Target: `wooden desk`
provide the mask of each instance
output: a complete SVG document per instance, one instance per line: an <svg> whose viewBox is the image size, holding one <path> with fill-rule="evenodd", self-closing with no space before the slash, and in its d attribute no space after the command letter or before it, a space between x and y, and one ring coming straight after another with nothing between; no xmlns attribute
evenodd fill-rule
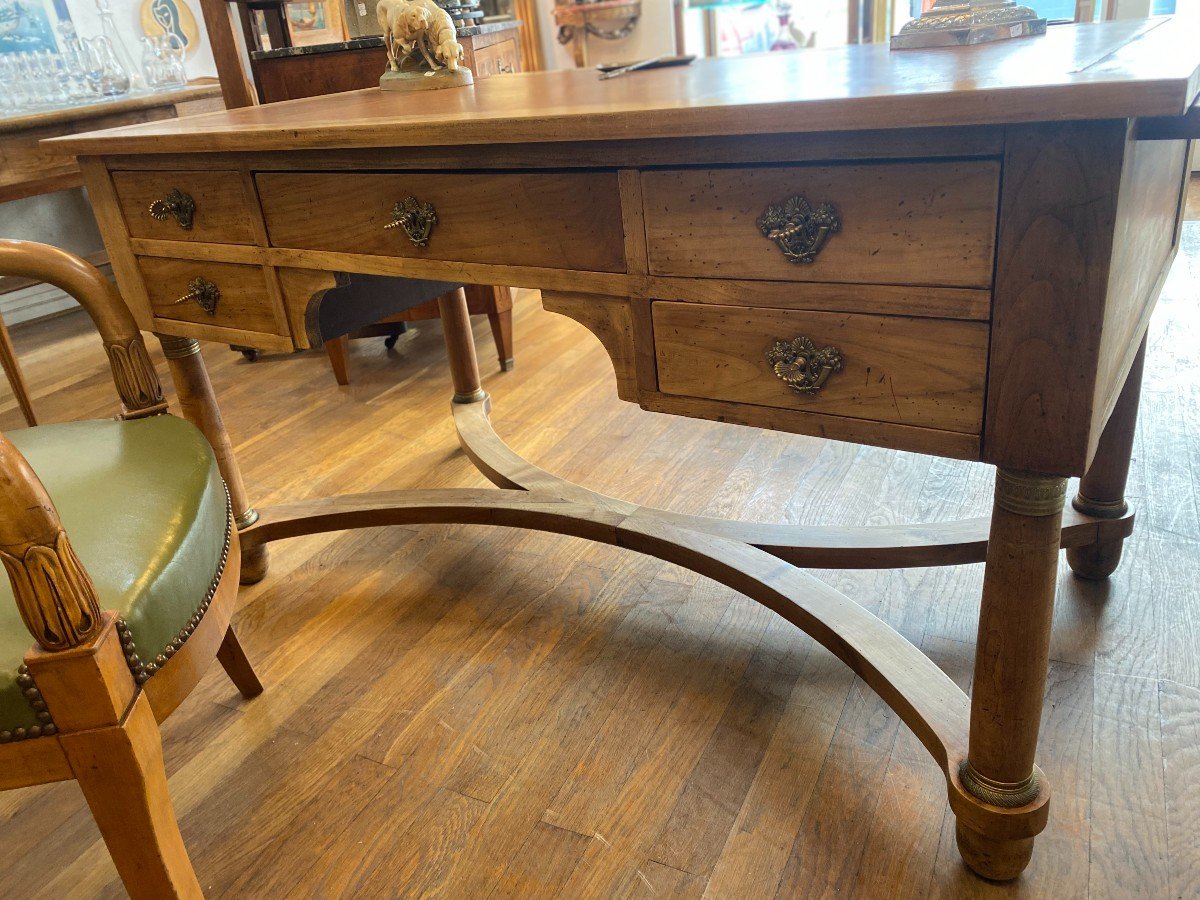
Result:
<svg viewBox="0 0 1200 900"><path fill-rule="evenodd" d="M1055 28L1046 37L968 48L894 53L877 46L707 62L600 83L592 72L539 73L484 81L469 90L393 95L371 91L68 138L55 143L80 156L114 266L142 326L161 334L187 410L217 445L241 520L248 570L262 574L266 542L300 534L389 523L447 521L512 525L568 533L663 557L739 589L804 629L841 658L896 710L944 772L964 860L987 878L1015 878L1046 822L1050 782L1034 765L1060 545L1081 577L1107 578L1133 523L1124 499L1147 321L1175 252L1200 73L1200 51L1186 25L1160 20ZM836 530L726 522L652 510L566 483L516 456L490 430L462 298L442 305L462 447L502 491L406 492L317 500L255 513L243 489L192 339L303 349L323 293L345 271L537 286L546 305L591 328L613 357L619 395L652 410L987 462L999 468L991 521ZM904 638L855 603L789 566L876 567L958 564L986 560L975 678L970 699ZM395 205L409 197L436 208L437 221L422 244L392 225ZM175 189L196 200L191 230L145 211ZM1064 513L1066 476L1083 475L1078 496Z"/></svg>

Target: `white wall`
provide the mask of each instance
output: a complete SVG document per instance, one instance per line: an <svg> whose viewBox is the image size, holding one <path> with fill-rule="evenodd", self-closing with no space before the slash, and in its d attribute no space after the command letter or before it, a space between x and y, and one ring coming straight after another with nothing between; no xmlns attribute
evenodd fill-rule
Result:
<svg viewBox="0 0 1200 900"><path fill-rule="evenodd" d="M54 245L86 256L104 248L84 189L78 188L46 195L31 197L0 204L0 237L37 241ZM0 313L9 325L50 314L74 305L73 301L55 287L39 285L16 292L0 295Z"/></svg>
<svg viewBox="0 0 1200 900"><path fill-rule="evenodd" d="M110 0L110 7L114 15L114 20L135 66L140 66L142 53L140 41L143 35L140 19L141 0ZM188 6L197 22L198 38L195 48L185 59L185 66L189 78L216 77L216 70L198 0L174 0L181 7ZM67 0L67 5L77 32L82 37L91 37L101 33L100 19L94 0Z"/></svg>

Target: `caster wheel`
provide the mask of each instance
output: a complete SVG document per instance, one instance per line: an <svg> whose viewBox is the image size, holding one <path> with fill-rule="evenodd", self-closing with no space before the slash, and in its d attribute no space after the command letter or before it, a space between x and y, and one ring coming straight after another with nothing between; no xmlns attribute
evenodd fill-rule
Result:
<svg viewBox="0 0 1200 900"><path fill-rule="evenodd" d="M384 344L386 348L390 350L394 348L397 342L399 335L392 335L385 338Z"/></svg>
<svg viewBox="0 0 1200 900"><path fill-rule="evenodd" d="M230 344L230 349L241 353L247 360L253 362L259 357L259 349L242 345L234 345Z"/></svg>

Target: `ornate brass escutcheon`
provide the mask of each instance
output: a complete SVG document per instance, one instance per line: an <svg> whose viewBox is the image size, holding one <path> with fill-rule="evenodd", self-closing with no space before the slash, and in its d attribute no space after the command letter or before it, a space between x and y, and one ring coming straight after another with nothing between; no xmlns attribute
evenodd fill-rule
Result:
<svg viewBox="0 0 1200 900"><path fill-rule="evenodd" d="M150 204L148 212L155 220L164 221L173 218L183 230L192 230L196 206L194 199L188 194L177 189L172 189L165 198L154 201Z"/></svg>
<svg viewBox="0 0 1200 900"><path fill-rule="evenodd" d="M197 277L188 283L189 292L175 301L174 306L194 301L203 310L211 316L215 314L221 294L216 284L202 277Z"/></svg>
<svg viewBox="0 0 1200 900"><path fill-rule="evenodd" d="M814 394L821 390L831 374L841 370L843 363L841 351L832 345L818 350L809 337L799 336L791 341L777 340L766 353L766 358L776 376L796 392L803 395Z"/></svg>
<svg viewBox="0 0 1200 900"><path fill-rule="evenodd" d="M395 205L392 211L392 221L383 227L387 229L401 228L413 244L420 247L426 247L433 228L438 222L436 211L431 203L420 201L410 195Z"/></svg>
<svg viewBox="0 0 1200 900"><path fill-rule="evenodd" d="M813 263L830 235L841 230L841 219L831 203L823 203L814 210L806 198L801 195L793 195L779 205L770 204L755 222L763 235L775 242L790 263L797 264L808 264Z"/></svg>

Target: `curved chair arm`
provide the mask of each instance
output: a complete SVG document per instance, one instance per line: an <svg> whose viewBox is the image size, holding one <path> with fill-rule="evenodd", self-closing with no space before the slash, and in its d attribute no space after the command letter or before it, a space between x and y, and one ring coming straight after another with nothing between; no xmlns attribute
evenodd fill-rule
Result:
<svg viewBox="0 0 1200 900"><path fill-rule="evenodd" d="M138 418L164 412L166 407L158 378L135 320L115 287L97 268L74 254L37 242L0 239L0 274L30 277L56 286L75 298L90 316L101 335L124 410L124 418Z"/></svg>
<svg viewBox="0 0 1200 900"><path fill-rule="evenodd" d="M101 624L101 611L95 587L72 548L53 504L40 480L22 455L7 439L0 435L0 558L7 572L21 616L28 630L41 647L49 651L65 650L82 644L97 633Z"/></svg>

